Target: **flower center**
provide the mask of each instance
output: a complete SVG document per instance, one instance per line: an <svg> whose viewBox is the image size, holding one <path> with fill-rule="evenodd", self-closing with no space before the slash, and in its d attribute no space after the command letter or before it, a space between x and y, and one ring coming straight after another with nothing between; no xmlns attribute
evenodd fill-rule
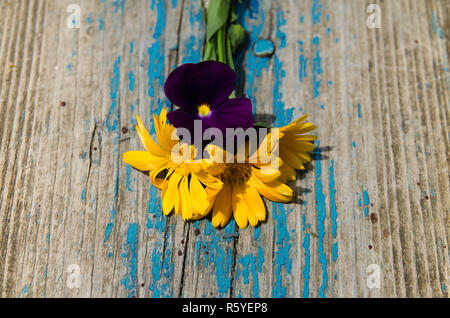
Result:
<svg viewBox="0 0 450 318"><path fill-rule="evenodd" d="M201 104L198 108L198 112L199 116L203 118L203 117L207 117L208 116L210 112L210 108L208 104Z"/></svg>
<svg viewBox="0 0 450 318"><path fill-rule="evenodd" d="M251 165L244 163L232 163L226 165L226 169L223 173L223 182L227 184L238 184L246 181L250 178L252 173L251 166Z"/></svg>

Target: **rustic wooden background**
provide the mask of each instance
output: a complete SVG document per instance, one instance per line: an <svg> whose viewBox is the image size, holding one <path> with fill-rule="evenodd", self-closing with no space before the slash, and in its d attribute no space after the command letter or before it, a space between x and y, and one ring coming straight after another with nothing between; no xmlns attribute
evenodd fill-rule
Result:
<svg viewBox="0 0 450 318"><path fill-rule="evenodd" d="M133 125L137 114L151 130L151 115L169 104L162 90L166 76L177 64L201 61L205 26L201 0L78 0L56 1L0 0L0 296L5 297L396 297L449 297L449 216L448 131L450 87L449 61L450 1L402 0L326 0L251 0L239 5L239 19L248 32L248 42L237 57L240 91L253 100L256 114L281 126L306 112L318 126L319 144L312 163L292 186L296 193L294 204L268 204L269 220L257 228L237 229L233 221L223 230L214 230L208 219L186 224L179 217L162 217L159 191L150 185L149 178L121 162L124 151L142 149ZM274 57L256 57L250 48L257 39L271 39L277 48ZM367 6L374 1L381 9L382 29L371 29L366 26ZM76 2L81 10L80 29L68 28L68 5ZM380 289L367 284L368 277L376 272L371 264L379 265L381 278ZM69 288L76 271L70 264L79 266L80 288Z"/></svg>

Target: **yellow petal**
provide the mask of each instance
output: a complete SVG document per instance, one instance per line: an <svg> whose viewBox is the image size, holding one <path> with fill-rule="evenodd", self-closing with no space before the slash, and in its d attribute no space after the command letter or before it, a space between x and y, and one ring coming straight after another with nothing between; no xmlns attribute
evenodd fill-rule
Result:
<svg viewBox="0 0 450 318"><path fill-rule="evenodd" d="M296 154L299 156L303 163L307 163L311 161L311 157L306 153L300 152Z"/></svg>
<svg viewBox="0 0 450 318"><path fill-rule="evenodd" d="M151 163L152 159L151 155L146 151L129 151L123 154L123 161L128 164L137 169L143 171L148 171L152 170L153 167Z"/></svg>
<svg viewBox="0 0 450 318"><path fill-rule="evenodd" d="M167 188L163 196L163 200L162 204L163 212L166 215L170 214L170 213L174 208L178 209L178 188L181 178L181 177L178 173L174 172L170 177L167 183Z"/></svg>
<svg viewBox="0 0 450 318"><path fill-rule="evenodd" d="M242 191L240 185L236 184L233 186L232 193L232 206L234 218L236 222L237 225L242 229L247 227L248 223L247 210L248 208L244 200Z"/></svg>
<svg viewBox="0 0 450 318"><path fill-rule="evenodd" d="M167 151L171 150L171 148L166 139L164 135L163 127L156 114L153 115L155 131L159 144Z"/></svg>
<svg viewBox="0 0 450 318"><path fill-rule="evenodd" d="M259 169L252 167L252 172L256 177L264 182L269 182L274 181L280 177L281 175L281 171L279 170L270 170L266 169L263 171L260 170L262 169Z"/></svg>
<svg viewBox="0 0 450 318"><path fill-rule="evenodd" d="M295 131L298 134L303 134L316 129L317 127L317 126L311 123L303 123L300 127L300 128Z"/></svg>
<svg viewBox="0 0 450 318"><path fill-rule="evenodd" d="M192 208L195 214L205 215L209 204L206 191L204 187L203 187L198 179L195 175L191 175L190 186L190 195L192 199L193 197L192 204Z"/></svg>
<svg viewBox="0 0 450 318"><path fill-rule="evenodd" d="M280 143L280 149L286 148L287 147L294 150L295 151L310 152L314 150L314 144L309 142L298 140L293 136L287 136L287 138L284 138Z"/></svg>
<svg viewBox="0 0 450 318"><path fill-rule="evenodd" d="M192 210L192 202L191 197L189 191L188 177L186 176L187 177L183 177L180 183L179 190L181 201L181 213L184 220L191 220L193 215Z"/></svg>
<svg viewBox="0 0 450 318"><path fill-rule="evenodd" d="M280 155L283 161L293 167L297 169L304 169L303 163L300 157L300 153L297 153L285 148L281 148L283 149L280 149Z"/></svg>
<svg viewBox="0 0 450 318"><path fill-rule="evenodd" d="M261 195L272 201L279 202L287 202L292 200L293 193L292 189L283 183L279 181L275 181L268 183L264 183L259 180L253 175L250 179L252 184L257 190Z"/></svg>
<svg viewBox="0 0 450 318"><path fill-rule="evenodd" d="M225 185L218 193L214 204L212 218L212 225L217 228L218 227L225 227L228 223L231 217L232 213L232 207L231 200L232 190L230 185Z"/></svg>
<svg viewBox="0 0 450 318"><path fill-rule="evenodd" d="M141 142L147 151L156 156L166 157L168 155L167 152L163 149L152 139L147 131L144 126L139 116L135 116L137 117L137 122L136 129Z"/></svg>
<svg viewBox="0 0 450 318"><path fill-rule="evenodd" d="M200 170L192 174L194 175L204 184L208 187L219 190L223 187L223 183L222 181L203 170Z"/></svg>
<svg viewBox="0 0 450 318"><path fill-rule="evenodd" d="M253 212L253 213L259 221L265 221L266 217L266 211L264 203L260 195L250 182L248 182L247 185L246 190L244 194L244 198L247 203L247 204ZM252 224L254 227L256 224L255 225Z"/></svg>
<svg viewBox="0 0 450 318"><path fill-rule="evenodd" d="M300 118L286 126L280 128L280 131L284 132L291 131L297 128L298 128L299 124L300 126L302 121L303 122L308 116L309 115L305 115Z"/></svg>
<svg viewBox="0 0 450 318"><path fill-rule="evenodd" d="M166 176L170 175L171 172L172 174L172 170L167 168L166 164L161 166L154 169L150 172L150 179L153 185L160 189L162 189L163 181L164 183L166 179L162 177L161 177L160 173L161 173L166 169L168 169L167 175Z"/></svg>
<svg viewBox="0 0 450 318"><path fill-rule="evenodd" d="M303 135L296 134L293 138L298 141L306 141L310 142L318 139L318 136L312 135Z"/></svg>
<svg viewBox="0 0 450 318"><path fill-rule="evenodd" d="M280 180L287 181L295 181L296 179L296 172L294 168L288 164L287 163L283 163L285 164L281 165L280 169L282 176L280 179Z"/></svg>
<svg viewBox="0 0 450 318"><path fill-rule="evenodd" d="M255 198L252 193L251 190L254 189L252 185L247 182L246 184L242 184L240 185L244 202L246 207L246 214L250 225L255 227L258 223L258 218L256 212L257 209L260 209L259 202ZM260 200L260 197L258 193L256 193L259 198ZM260 211L257 212L260 213Z"/></svg>

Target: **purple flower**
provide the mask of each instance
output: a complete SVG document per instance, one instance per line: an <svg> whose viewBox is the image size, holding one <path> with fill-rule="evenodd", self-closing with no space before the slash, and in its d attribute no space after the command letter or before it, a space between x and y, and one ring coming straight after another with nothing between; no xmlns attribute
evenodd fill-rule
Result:
<svg viewBox="0 0 450 318"><path fill-rule="evenodd" d="M253 125L252 107L250 99L244 97L228 99L235 88L236 76L235 72L226 64L212 61L206 61L196 64L184 64L175 69L168 77L164 86L164 90L167 97L172 103L180 108L174 111L168 113L167 117L172 124L177 128L183 127L189 130L193 139L194 135L194 120L198 119L202 120L202 133L208 128L214 127L220 129L224 137L226 128L236 128L240 127L246 129Z"/></svg>

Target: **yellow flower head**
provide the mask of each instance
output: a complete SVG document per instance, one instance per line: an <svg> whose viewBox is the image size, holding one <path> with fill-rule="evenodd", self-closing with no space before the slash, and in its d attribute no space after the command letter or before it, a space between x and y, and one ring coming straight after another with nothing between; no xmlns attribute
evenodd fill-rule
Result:
<svg viewBox="0 0 450 318"><path fill-rule="evenodd" d="M237 225L243 229L249 224L253 226L266 219L266 210L262 196L274 202L287 202L292 199L293 191L285 183L296 179L295 169L304 170L304 164L312 160L307 153L314 150L313 141L318 137L304 134L317 128L314 124L304 122L305 116L284 127L271 129L270 133L263 139L256 150L250 150L249 143L244 144L244 153L232 154L213 144L206 146L207 158L197 160L198 149L181 142L176 135L176 129L166 121L167 110L163 109L159 116L153 115L157 142L153 140L138 117L136 131L146 151L131 151L124 153L123 160L135 168L144 171L148 171L152 183L162 190L162 209L165 216L173 212L181 214L184 220L196 220L204 217L212 211L212 223L214 227L225 227L233 215ZM235 158L234 163L226 163L229 158Z"/></svg>
<svg viewBox="0 0 450 318"><path fill-rule="evenodd" d="M131 151L124 153L123 158L124 162L142 171L149 171L151 181L154 185L162 190L162 205L163 213L167 215L174 211L177 215L180 211L184 220L192 220L199 219L207 215L210 211L216 195L224 184L213 175L221 172L209 162L202 160L194 160L196 155L196 148L181 143L176 136L175 129L171 124L166 123L167 110L163 109L159 117L154 115L155 130L158 144L151 138L138 116L136 128L139 138L147 151Z"/></svg>
<svg viewBox="0 0 450 318"><path fill-rule="evenodd" d="M249 224L253 226L257 225L259 221L265 221L266 217L266 209L263 201L261 195L272 201L281 202L289 202L292 198L293 192L289 187L279 180L282 172L278 169L271 169L270 164L266 160L262 160L264 156L270 155L275 149L278 143L274 143L272 148L269 141L272 135L268 134L255 153L251 155L246 155L245 162L227 163L221 177L223 183L223 187L218 193L214 204L212 218L212 223L214 227L223 227L227 225L230 220L232 213L237 224L241 228L245 228ZM269 151L263 152L263 147L269 147ZM274 159L279 162L279 157ZM277 162L276 166L283 163Z"/></svg>
<svg viewBox="0 0 450 318"><path fill-rule="evenodd" d="M282 181L294 181L296 178L296 174L295 169L302 170L306 169L303 165L311 161L311 157L307 153L314 150L314 142L317 138L317 136L311 135L303 135L306 133L316 129L318 127L310 123L304 122L308 115L302 117L286 126L279 128L280 132L280 144L279 155L283 162L280 168L282 175Z"/></svg>

